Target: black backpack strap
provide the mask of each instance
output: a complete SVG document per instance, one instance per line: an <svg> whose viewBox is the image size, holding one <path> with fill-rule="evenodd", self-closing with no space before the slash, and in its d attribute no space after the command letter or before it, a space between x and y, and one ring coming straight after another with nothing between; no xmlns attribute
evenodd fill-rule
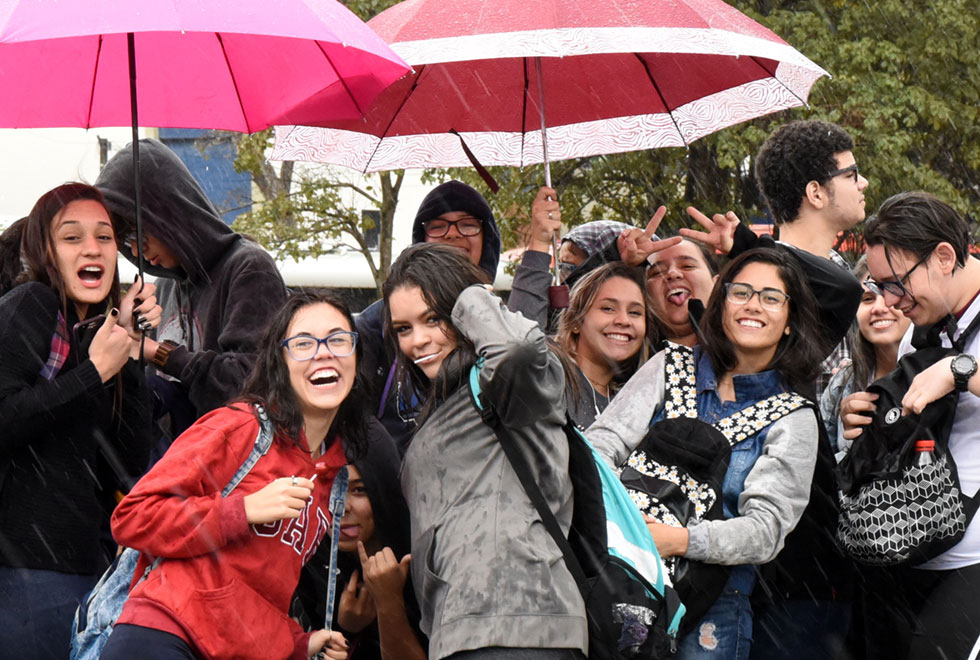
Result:
<svg viewBox="0 0 980 660"><path fill-rule="evenodd" d="M978 313L964 331L957 337L955 341L950 337L952 346L958 351L962 352L969 337L980 328L980 313Z"/></svg>
<svg viewBox="0 0 980 660"><path fill-rule="evenodd" d="M493 429L500 445L546 529L552 537L561 552L566 565L583 596L588 594L588 582L583 569L570 544L535 480L525 458L518 449L515 440L494 410L492 405L487 403L481 391L479 383L479 372L482 366L482 358L470 369L469 382L472 400L483 421ZM574 424L566 417L566 422L563 428L566 434L574 431Z"/></svg>

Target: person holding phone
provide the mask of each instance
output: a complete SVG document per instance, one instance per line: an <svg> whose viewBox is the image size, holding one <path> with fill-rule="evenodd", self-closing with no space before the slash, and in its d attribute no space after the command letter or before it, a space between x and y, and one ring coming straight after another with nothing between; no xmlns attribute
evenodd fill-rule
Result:
<svg viewBox="0 0 980 660"><path fill-rule="evenodd" d="M63 658L67 651L72 618L80 598L92 587L111 559L115 549L108 542L108 523L117 491L126 490L146 468L150 445L150 412L143 373L136 359L141 331L158 325L161 315L152 284L137 282L121 297L117 273L115 229L97 188L72 182L49 191L38 200L23 226L21 254L25 267L15 287L0 299L0 598L0 646L8 656L24 659Z"/></svg>

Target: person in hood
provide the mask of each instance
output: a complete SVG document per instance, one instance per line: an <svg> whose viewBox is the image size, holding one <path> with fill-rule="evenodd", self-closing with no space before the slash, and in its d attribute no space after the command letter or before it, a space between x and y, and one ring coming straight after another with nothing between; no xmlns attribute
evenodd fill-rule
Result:
<svg viewBox="0 0 980 660"><path fill-rule="evenodd" d="M486 200L477 190L457 180L451 180L436 187L423 199L415 218L412 236L413 244L426 243L439 243L458 248L465 253L471 262L485 271L491 282L495 279L500 256L501 241L495 218ZM415 420L424 401L409 381L402 382L396 378L396 358L386 349L383 336L383 301L377 301L361 312L356 319L357 327L364 349L367 372L375 385L372 397L376 414L402 452L415 428Z"/></svg>
<svg viewBox="0 0 980 660"><path fill-rule="evenodd" d="M280 309L286 298L287 290L272 258L261 247L234 231L227 225L198 182L175 153L159 141L144 138L140 144L141 194L145 271L158 277L158 297L163 310L163 321L154 338L147 337L144 354L163 377L150 379L159 403L158 417L170 412L173 438L199 417L236 397L255 360L256 346L272 310ZM131 143L107 162L96 183L114 220L124 227L120 251L136 264L135 215L133 188L133 153Z"/></svg>

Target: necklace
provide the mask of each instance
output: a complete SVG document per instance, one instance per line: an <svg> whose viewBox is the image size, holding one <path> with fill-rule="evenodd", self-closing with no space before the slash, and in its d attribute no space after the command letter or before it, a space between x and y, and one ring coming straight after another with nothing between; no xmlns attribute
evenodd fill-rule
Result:
<svg viewBox="0 0 980 660"><path fill-rule="evenodd" d="M597 401L597 393L598 391L595 383L586 375L586 379L590 386L590 390L592 397L594 410L597 418L601 413ZM603 395L608 403L608 386L606 390L607 394Z"/></svg>

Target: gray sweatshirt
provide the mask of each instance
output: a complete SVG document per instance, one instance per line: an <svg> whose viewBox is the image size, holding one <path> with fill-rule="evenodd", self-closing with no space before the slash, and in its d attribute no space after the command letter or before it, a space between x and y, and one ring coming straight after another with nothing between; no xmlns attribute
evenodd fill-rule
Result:
<svg viewBox="0 0 980 660"><path fill-rule="evenodd" d="M759 564L771 561L781 550L787 536L797 524L808 502L811 482L817 452L818 430L816 416L810 408L803 407L785 415L767 429L762 453L747 476L738 501L738 515L730 519L706 521L688 527L690 535L687 558L711 563L728 565ZM660 352L643 365L585 433L600 454L614 469L622 465L647 433L653 416L663 407L665 398L664 352Z"/></svg>
<svg viewBox="0 0 980 660"><path fill-rule="evenodd" d="M416 433L406 453L401 484L411 512L412 576L421 610L421 629L430 637L429 658L435 660L463 651L489 647L574 648L587 651L587 627L583 601L554 541L544 527L492 431L477 413L465 382L439 405ZM480 373L481 388L515 438L562 529L567 533L572 517L572 488L568 473L568 446L564 430L563 372L557 359L547 348L545 337L538 324L506 309L499 298L479 285L462 291L453 310L453 325L472 342L485 361ZM461 374L447 374L452 382Z"/></svg>

